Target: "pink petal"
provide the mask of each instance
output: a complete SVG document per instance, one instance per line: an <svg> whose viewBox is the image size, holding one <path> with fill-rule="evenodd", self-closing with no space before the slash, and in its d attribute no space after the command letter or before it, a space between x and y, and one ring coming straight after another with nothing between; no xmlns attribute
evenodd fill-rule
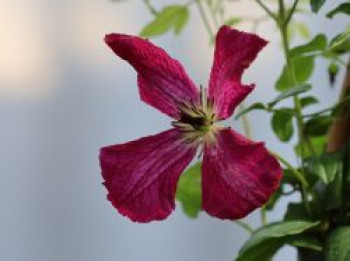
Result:
<svg viewBox="0 0 350 261"><path fill-rule="evenodd" d="M102 175L105 181L104 184L108 191L108 198L121 214L130 218L131 220L139 222L147 222L164 219L171 213L175 206L174 201L175 193L178 179L180 175L196 154L196 145L185 143L181 138L182 132L177 129L172 129L155 135L146 137L120 145L115 145L102 148L100 156L100 163L102 170Z"/></svg>
<svg viewBox="0 0 350 261"><path fill-rule="evenodd" d="M214 102L217 114L219 119L225 119L231 116L236 106L251 92L255 85L243 85L241 82L241 77L244 71L256 57L258 53L267 43L267 42L254 34L250 34L231 29L227 26L222 26L217 35L216 40L214 59L210 77L209 88L209 96Z"/></svg>
<svg viewBox="0 0 350 261"><path fill-rule="evenodd" d="M206 143L204 147L204 155L202 169L202 189L203 193L202 200L202 208L211 215L224 219L238 219L245 216L255 209L266 203L271 195L277 188L282 175L282 172L278 161L268 153L263 143L254 142L249 140L228 128L218 131L215 143Z"/></svg>
<svg viewBox="0 0 350 261"><path fill-rule="evenodd" d="M176 119L180 119L179 105L182 103L199 103L199 91L188 76L180 63L176 60L172 58L162 49L154 45L150 42L141 38L122 34L111 34L105 36L105 41L114 52L123 59L129 62L138 73L138 83L141 99L148 104L158 109L164 113Z"/></svg>

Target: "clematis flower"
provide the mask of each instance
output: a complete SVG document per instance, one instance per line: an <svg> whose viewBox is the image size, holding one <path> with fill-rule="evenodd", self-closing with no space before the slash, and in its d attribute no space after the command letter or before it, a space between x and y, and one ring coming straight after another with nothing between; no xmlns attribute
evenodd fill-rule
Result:
<svg viewBox="0 0 350 261"><path fill-rule="evenodd" d="M281 169L276 159L270 155L262 142L254 142L244 137L230 128L219 126L217 123L230 117L239 103L254 89L254 85L245 85L241 83L241 76L267 42L255 35L242 32L223 26L219 31L216 38L215 55L210 77L208 90L204 89L199 90L188 76L180 63L168 55L164 50L141 38L122 34L110 34L105 37L105 41L115 54L132 65L137 72L138 87L142 100L174 119L170 130L123 144L114 145L102 148L100 154L100 162L104 184L108 191L108 199L119 212L134 221L145 222L165 219L173 210L175 206L174 199L179 176L195 157L198 148L203 149L202 178L202 209L211 215L223 219L239 219L266 203L279 184L281 176Z"/></svg>

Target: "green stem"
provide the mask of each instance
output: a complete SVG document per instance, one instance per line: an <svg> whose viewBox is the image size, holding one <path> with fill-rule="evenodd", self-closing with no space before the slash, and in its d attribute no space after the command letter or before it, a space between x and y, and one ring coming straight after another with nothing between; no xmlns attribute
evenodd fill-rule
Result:
<svg viewBox="0 0 350 261"><path fill-rule="evenodd" d="M298 4L299 0L295 0L291 9L288 14L286 19L285 19L284 23L287 24L289 23L295 11Z"/></svg>
<svg viewBox="0 0 350 261"><path fill-rule="evenodd" d="M267 212L266 207L265 205L261 207L260 212L262 226L263 226L267 225L268 221L267 223Z"/></svg>
<svg viewBox="0 0 350 261"><path fill-rule="evenodd" d="M245 230L249 233L251 234L254 233L254 230L250 225L243 221L239 220L234 220L234 222Z"/></svg>
<svg viewBox="0 0 350 261"><path fill-rule="evenodd" d="M346 106L346 105L349 101L350 99L348 98L345 99L334 106L326 108L327 109L320 110L320 111L308 114L304 114L303 117L306 118L315 117L325 113L331 112L338 108L340 108L342 106Z"/></svg>
<svg viewBox="0 0 350 261"><path fill-rule="evenodd" d="M214 34L211 28L210 24L203 7L200 0L196 0L196 4L199 11L204 24L207 31L210 37L210 39L212 39L214 38Z"/></svg>
<svg viewBox="0 0 350 261"><path fill-rule="evenodd" d="M291 171L293 172L293 173L300 182L303 188L304 187L308 187L308 183L306 179L305 178L302 173L292 166L288 161L278 154L270 150L269 149L269 153L275 157L285 166Z"/></svg>
<svg viewBox="0 0 350 261"><path fill-rule="evenodd" d="M213 7L207 2L208 9L210 10L210 13L214 22L216 28L219 28L220 26L220 24L214 10L213 11Z"/></svg>
<svg viewBox="0 0 350 261"><path fill-rule="evenodd" d="M288 38L287 34L289 21L292 17L295 10L295 6L293 13L289 13L287 19L285 15L285 11L284 0L279 0L279 10L278 25L282 40L284 54L286 61L287 76L290 88L294 87L296 84L296 80L295 78L293 64L291 60L290 50ZM304 136L303 134L304 126L302 114L302 109L299 97L297 95L293 97L294 105L294 109L296 114L296 118L298 130L299 143L302 144L305 142ZM310 209L309 205L308 196L305 185L302 184L301 192L304 204L310 214ZM304 150L302 145L301 148L301 166L302 174L305 174L304 167Z"/></svg>
<svg viewBox="0 0 350 261"><path fill-rule="evenodd" d="M150 2L150 0L145 0L143 1L146 6L151 13L152 15L156 16L158 15L158 11L154 8Z"/></svg>
<svg viewBox="0 0 350 261"><path fill-rule="evenodd" d="M260 7L264 9L267 14L276 21L277 21L278 17L264 4L261 0L255 0L255 1Z"/></svg>
<svg viewBox="0 0 350 261"><path fill-rule="evenodd" d="M242 119L243 129L245 134L248 138L252 138L252 134L248 118L246 114L244 114L243 116L242 114ZM239 107L241 112L245 110L245 106L244 102L242 102Z"/></svg>

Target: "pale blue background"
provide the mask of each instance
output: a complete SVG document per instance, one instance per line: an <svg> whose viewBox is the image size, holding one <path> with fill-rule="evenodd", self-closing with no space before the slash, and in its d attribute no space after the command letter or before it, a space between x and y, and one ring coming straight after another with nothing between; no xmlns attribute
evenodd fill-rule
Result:
<svg viewBox="0 0 350 261"><path fill-rule="evenodd" d="M98 151L101 146L118 143L156 133L169 128L170 119L139 101L134 71L124 62L116 58L103 42L104 33L114 32L138 33L143 25L150 21L151 16L137 0L125 1L119 4L104 0L1 0L0 7L0 227L0 260L9 261L153 261L232 260L247 237L246 233L232 222L211 218L204 213L196 220L187 219L179 208L165 221L145 225L135 224L120 216L106 200L98 163ZM190 24L179 38L169 34L154 41L173 56L181 60L196 83L206 85L212 60L212 50L208 45L208 39L196 9L192 8ZM274 97L273 85L283 63L277 32L273 26L267 22L258 32L271 42L243 78L246 83L257 82L257 90L248 98L248 104L257 100L268 101ZM254 139L266 141L268 147L295 161L291 148L278 142L269 129L269 119L264 113L256 112L249 116L254 131ZM340 80L336 84L336 88L329 89L325 72L327 64L321 61L314 76L315 92L324 107L333 103L338 95ZM344 29L348 21L342 16L331 22L321 17L300 18L310 23L312 34L324 29L330 37ZM231 13L250 16L260 13L252 1L243 1L237 7L230 9ZM288 248L279 254L276 260L294 260L294 250ZM285 207L283 202L269 218L275 220L281 216ZM259 226L259 214L255 212L246 219L254 226ZM241 132L241 124L230 119L229 124ZM329 1L324 10L336 6L337 1ZM154 1L160 6L172 1Z"/></svg>

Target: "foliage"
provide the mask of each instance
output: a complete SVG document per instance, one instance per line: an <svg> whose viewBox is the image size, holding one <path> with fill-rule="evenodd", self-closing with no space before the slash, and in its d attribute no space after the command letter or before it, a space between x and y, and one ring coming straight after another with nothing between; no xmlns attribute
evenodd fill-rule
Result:
<svg viewBox="0 0 350 261"><path fill-rule="evenodd" d="M314 70L318 70L317 62L320 58L327 61L328 67L324 73L329 74L329 83L324 85L334 86L339 74L347 64L343 60L350 52L350 28L334 29L335 36L329 39L321 32L310 38L310 33L306 24L296 17L306 15L311 12L320 16L326 16L329 22L342 16L350 14L350 3L346 1L326 11L326 0L299 0L290 1L278 0L265 1L257 0L250 1L263 9L264 16L250 17L243 14L239 16L227 16L225 9L235 7L236 1L212 0L193 0L181 5L174 3L165 6L159 10L152 5L156 1L144 0L145 5L152 15L151 20L141 31L140 35L144 37L158 37L172 31L177 35L183 31L188 23L193 12L198 12L208 33L209 42L212 43L216 32L220 25L238 26L243 23L250 24L253 31L257 31L262 23L272 22L280 33L284 56L284 65L279 76L276 80L275 88L279 93L276 98L266 102L261 101L250 105L236 114L236 118L245 121L247 114L257 111L271 114L271 128L281 142L292 142L299 162L298 166L294 166L275 152L270 152L276 156L284 167L284 176L279 188L261 211L263 224L259 229L255 230L242 220L236 222L249 232L253 231L251 237L240 250L237 260L241 261L254 260L268 260L285 244L302 249L307 249L312 256L321 256L324 260L341 261L350 260L350 141L336 152L329 152L326 148L330 126L340 117L349 112L349 95L340 102L329 108L315 111L314 105L318 104L318 99L313 95L312 88L325 88L325 86L313 86L311 81ZM187 216L195 218L201 210L201 164L197 163L187 170L180 179L176 196ZM282 221L265 225L266 211L273 210L279 200L295 193L301 194L300 202L289 203ZM291 48L292 37L296 31L305 43ZM306 109L313 113L305 113Z"/></svg>

